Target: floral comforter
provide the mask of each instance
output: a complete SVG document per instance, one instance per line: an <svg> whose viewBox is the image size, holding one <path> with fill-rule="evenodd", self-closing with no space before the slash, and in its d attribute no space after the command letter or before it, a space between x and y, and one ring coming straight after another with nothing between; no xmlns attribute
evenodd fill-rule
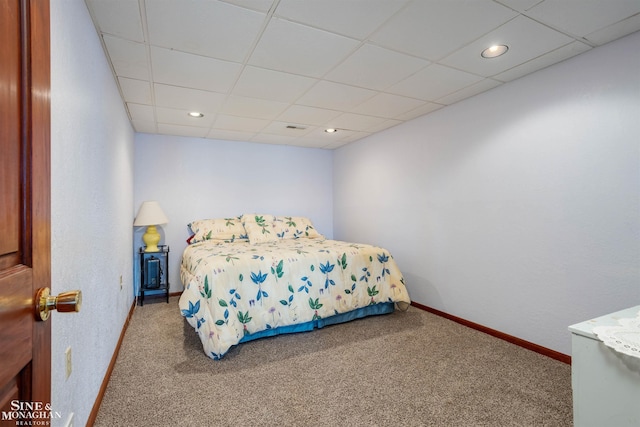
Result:
<svg viewBox="0 0 640 427"><path fill-rule="evenodd" d="M310 322L380 303L394 302L406 308L410 301L402 275L389 252L379 247L332 240L314 239L291 239L252 245L246 242L234 243L200 242L188 246L183 253L181 268L181 279L185 289L179 303L182 314L198 333L206 354L213 359L218 359L246 336L269 329Z"/></svg>

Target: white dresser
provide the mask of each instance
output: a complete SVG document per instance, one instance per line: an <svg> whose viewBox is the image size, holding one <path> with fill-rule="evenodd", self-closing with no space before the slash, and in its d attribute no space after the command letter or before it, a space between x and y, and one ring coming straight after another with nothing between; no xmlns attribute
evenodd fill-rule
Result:
<svg viewBox="0 0 640 427"><path fill-rule="evenodd" d="M640 427L640 359L617 352L603 343L592 331L595 326L619 326L618 319L625 318L635 318L640 310L640 305L631 308L573 325L568 328L572 334L572 379L574 427L608 427L629 426Z"/></svg>

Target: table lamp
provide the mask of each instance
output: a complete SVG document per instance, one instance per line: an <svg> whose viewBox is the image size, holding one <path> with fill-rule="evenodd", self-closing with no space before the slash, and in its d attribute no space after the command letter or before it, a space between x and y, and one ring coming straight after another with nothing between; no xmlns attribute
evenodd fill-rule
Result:
<svg viewBox="0 0 640 427"><path fill-rule="evenodd" d="M168 223L168 220L157 201L145 201L142 204L134 221L134 226L147 226L146 233L141 237L146 246L145 252L159 252L158 244L161 237L156 228L156 225Z"/></svg>

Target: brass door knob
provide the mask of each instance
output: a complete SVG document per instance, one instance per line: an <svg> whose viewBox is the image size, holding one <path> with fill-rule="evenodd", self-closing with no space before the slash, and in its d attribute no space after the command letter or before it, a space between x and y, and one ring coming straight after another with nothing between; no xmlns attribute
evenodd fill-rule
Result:
<svg viewBox="0 0 640 427"><path fill-rule="evenodd" d="M56 296L50 296L50 289L47 287L38 290L36 296L36 316L37 320L44 321L48 320L51 311L56 310L59 312L79 312L81 307L82 297L81 291L79 290L64 292Z"/></svg>

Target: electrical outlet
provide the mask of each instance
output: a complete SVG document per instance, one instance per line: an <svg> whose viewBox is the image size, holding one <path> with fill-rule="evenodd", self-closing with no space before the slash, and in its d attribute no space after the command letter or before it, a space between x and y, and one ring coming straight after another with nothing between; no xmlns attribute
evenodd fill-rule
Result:
<svg viewBox="0 0 640 427"><path fill-rule="evenodd" d="M123 288L123 277L121 274L119 278L120 290L124 289Z"/></svg>
<svg viewBox="0 0 640 427"><path fill-rule="evenodd" d="M66 379L68 379L71 374L72 370L72 364L71 347L69 347L65 350L66 370Z"/></svg>
<svg viewBox="0 0 640 427"><path fill-rule="evenodd" d="M66 422L65 427L74 427L74 414L72 411L69 416Z"/></svg>

